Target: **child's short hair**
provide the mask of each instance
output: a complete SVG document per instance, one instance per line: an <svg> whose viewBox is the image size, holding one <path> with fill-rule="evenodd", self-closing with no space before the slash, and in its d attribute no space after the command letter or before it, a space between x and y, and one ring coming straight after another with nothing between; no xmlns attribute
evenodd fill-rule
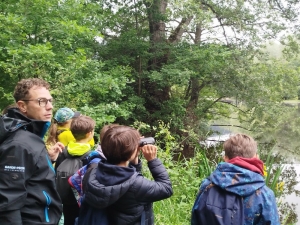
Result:
<svg viewBox="0 0 300 225"><path fill-rule="evenodd" d="M70 129L76 141L84 139L86 136L86 134L94 130L96 122L95 124L95 122L91 117L82 115L78 117L73 119L72 120L70 127Z"/></svg>
<svg viewBox="0 0 300 225"><path fill-rule="evenodd" d="M107 130L113 127L118 126L120 125L118 124L107 124L109 125L104 125L101 129L99 134L100 138L100 142L101 144L104 135Z"/></svg>
<svg viewBox="0 0 300 225"><path fill-rule="evenodd" d="M233 136L232 136L226 141L225 142L223 146L225 152L225 156L226 156L230 159L237 157L251 158L254 157L257 152L257 144L252 137L249 136L244 134L237 134Z"/></svg>
<svg viewBox="0 0 300 225"><path fill-rule="evenodd" d="M140 137L141 136L137 130L133 128L127 126L123 126L119 125L120 126L116 126L112 127L106 131L104 135L101 143L101 147L104 155L109 163L116 165L122 162L128 161L135 152L139 145Z"/></svg>

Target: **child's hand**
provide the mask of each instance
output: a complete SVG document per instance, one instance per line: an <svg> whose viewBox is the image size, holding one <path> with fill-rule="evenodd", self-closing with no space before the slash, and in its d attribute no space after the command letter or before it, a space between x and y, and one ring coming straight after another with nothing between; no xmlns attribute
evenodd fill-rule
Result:
<svg viewBox="0 0 300 225"><path fill-rule="evenodd" d="M157 146L148 144L149 145L143 145L145 146L141 147L141 150L144 156L147 161L150 161L156 158L157 156Z"/></svg>
<svg viewBox="0 0 300 225"><path fill-rule="evenodd" d="M56 142L56 144L52 146L48 149L48 153L51 160L56 160L59 154L60 153L64 150L65 146L60 142Z"/></svg>

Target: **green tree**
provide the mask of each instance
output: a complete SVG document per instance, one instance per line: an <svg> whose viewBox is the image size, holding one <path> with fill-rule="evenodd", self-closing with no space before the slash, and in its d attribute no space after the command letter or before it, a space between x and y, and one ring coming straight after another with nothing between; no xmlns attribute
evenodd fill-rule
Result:
<svg viewBox="0 0 300 225"><path fill-rule="evenodd" d="M247 128L253 130L257 117L261 119L261 114L267 107L276 110L276 106L286 92L293 91L297 73L289 64L275 59L269 60L268 56L259 50L259 46L265 43L267 39L275 37L278 33L291 28L282 21L295 21L297 3L292 3L287 6L281 1L255 1L250 4L242 1L174 1L154 0L152 1L103 1L103 7L105 12L103 36L99 53L100 58L109 59L111 64L130 65L135 81L131 86L137 95L142 98L145 108L138 107L136 118L154 125L159 118L167 122L172 120L174 132L191 126L198 130L201 121L215 118L222 114L228 114L228 107L239 112L239 118L244 121L248 121ZM224 103L224 98L233 98L242 105ZM259 124L270 124L264 121ZM122 51L120 55L115 54ZM286 77L287 72L290 76Z"/></svg>
<svg viewBox="0 0 300 225"><path fill-rule="evenodd" d="M129 91L127 85L133 81L130 67L120 65L108 66L104 59L97 57L97 53L99 44L96 38L101 38L101 22L103 15L97 2L73 1L66 1L62 2L42 0L38 1L24 0L13 2L2 2L0 6L0 28L1 32L0 76L2 97L0 107L3 108L12 101L11 93L16 82L22 78L33 77L38 77L48 80L52 86L52 94L57 100L57 107L66 106L89 112L93 110L93 115L100 124L112 122L118 117L127 118L132 113L135 101L133 97L127 105L123 98L125 89Z"/></svg>
<svg viewBox="0 0 300 225"><path fill-rule="evenodd" d="M276 59L271 59L259 49L266 39L275 37L278 33L290 28L283 21L295 21L297 2L265 1L254 1L250 3L242 1L196 1L192 0L178 1L155 0L115 1L44 1L23 0L19 1L5 1L0 3L0 56L1 90L1 109L13 99L9 94L18 80L25 77L42 77L52 84L54 97L58 100L57 107L67 106L93 114L100 124L113 121L130 124L138 120L154 125L159 119L172 124L172 131L185 138L190 128L199 131L208 120L235 113L240 121L245 122L245 128L253 130L267 125L275 128L277 122L267 114L277 114L283 96L288 92L293 92L297 77L297 71L287 63ZM235 99L229 103L226 99Z"/></svg>

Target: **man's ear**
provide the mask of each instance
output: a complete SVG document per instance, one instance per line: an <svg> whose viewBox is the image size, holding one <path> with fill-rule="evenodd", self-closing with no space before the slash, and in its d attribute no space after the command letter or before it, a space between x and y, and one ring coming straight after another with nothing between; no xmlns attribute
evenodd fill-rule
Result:
<svg viewBox="0 0 300 225"><path fill-rule="evenodd" d="M20 100L21 101L19 101L16 103L20 111L20 112L25 114L27 111L27 106L25 102Z"/></svg>

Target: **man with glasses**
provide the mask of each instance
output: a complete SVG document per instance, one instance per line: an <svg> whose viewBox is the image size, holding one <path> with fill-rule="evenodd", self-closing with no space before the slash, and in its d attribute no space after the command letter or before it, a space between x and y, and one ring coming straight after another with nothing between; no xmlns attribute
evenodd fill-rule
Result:
<svg viewBox="0 0 300 225"><path fill-rule="evenodd" d="M51 161L56 159L57 155L61 152L64 147L61 143L58 143L51 148L48 153L43 138L48 129L52 117L53 99L49 91L50 86L45 80L35 78L25 79L18 82L14 91L14 97L18 108L13 108L9 109L6 115L0 119L0 225L6 225L10 224L17 225L29 225L38 224L57 225L61 216L62 207L60 198L56 190L55 183L55 173Z"/></svg>

